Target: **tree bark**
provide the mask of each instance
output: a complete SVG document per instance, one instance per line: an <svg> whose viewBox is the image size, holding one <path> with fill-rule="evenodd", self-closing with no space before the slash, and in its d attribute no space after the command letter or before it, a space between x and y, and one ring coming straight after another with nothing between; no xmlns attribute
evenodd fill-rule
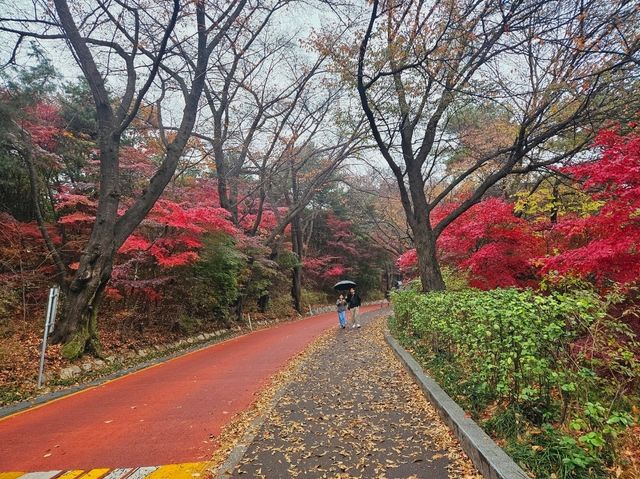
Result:
<svg viewBox="0 0 640 479"><path fill-rule="evenodd" d="M446 288L442 276L437 255L437 235L431 226L430 209L424 190L424 181L420 168L413 159L405 158L410 189L411 201L403 204L406 216L410 219L409 224L412 230L418 259L419 274L423 291L441 291Z"/></svg>
<svg viewBox="0 0 640 479"><path fill-rule="evenodd" d="M116 166L119 153L119 137L105 134L100 144L102 165L99 203L93 230L80 259L78 270L65 289L63 320L59 322L51 338L52 343L64 343L62 354L70 360L87 352L100 357L101 349L97 329L97 314L107 284L111 275L115 254L119 246L116 240L116 224L120 195L118 184L118 172Z"/></svg>
<svg viewBox="0 0 640 479"><path fill-rule="evenodd" d="M428 223L418 223L413 227L414 239L418 260L418 264L419 274L423 291L440 291L445 290L445 285L437 257L436 237Z"/></svg>
<svg viewBox="0 0 640 479"><path fill-rule="evenodd" d="M75 280L67 291L64 301L64 308L63 313L66 321L59 323L52 336L52 342L63 342L62 355L70 360L80 356L86 352L102 358L102 350L98 334L97 323L98 310L103 298L105 288L111 273L112 265L104 262L112 263L105 254L97 259L100 264L94 268L94 274L86 281Z"/></svg>
<svg viewBox="0 0 640 479"><path fill-rule="evenodd" d="M298 313L302 313L301 299L302 287L302 274L303 242L302 231L300 221L300 217L296 216L291 223L292 247L293 251L297 258L298 262L292 269L292 286L291 291L293 307Z"/></svg>

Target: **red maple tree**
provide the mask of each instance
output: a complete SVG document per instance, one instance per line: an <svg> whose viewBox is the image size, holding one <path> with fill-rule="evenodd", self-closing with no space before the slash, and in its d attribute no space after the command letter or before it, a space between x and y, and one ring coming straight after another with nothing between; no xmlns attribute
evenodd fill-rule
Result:
<svg viewBox="0 0 640 479"><path fill-rule="evenodd" d="M531 259L540 255L542 251L542 243L530 223L514 215L512 204L497 198L488 198L469 209L444 230L437 242L441 261L468 272L470 285L482 289L513 286L534 286L537 282L537 274ZM410 273L417 264L417 256L415 250L409 250L398 259L397 266L401 271ZM443 217L451 210L455 209L458 203L453 202L434 210L434 216Z"/></svg>
<svg viewBox="0 0 640 479"><path fill-rule="evenodd" d="M640 173L640 136L635 128L630 132L624 135L614 130L605 130L598 135L595 145L602 149L600 156L595 160L565 168L562 172L573 177L584 191L590 194L593 200L601 202L603 206L595 213L587 216L567 215L559 220L553 229L558 255L543 259L543 272L555 271L561 275L572 275L593 280L597 285L604 286L612 282L627 284L637 281L640 276Z"/></svg>

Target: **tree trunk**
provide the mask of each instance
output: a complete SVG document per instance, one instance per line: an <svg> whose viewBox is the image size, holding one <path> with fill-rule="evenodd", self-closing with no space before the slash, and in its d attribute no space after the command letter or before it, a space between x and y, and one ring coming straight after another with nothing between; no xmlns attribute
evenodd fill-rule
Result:
<svg viewBox="0 0 640 479"><path fill-rule="evenodd" d="M302 269L303 247L303 242L302 231L300 223L300 217L297 215L291 223L292 247L293 251L297 258L298 264L292 268L292 286L291 291L293 307L298 313L302 313L301 299L302 287Z"/></svg>
<svg viewBox="0 0 640 479"><path fill-rule="evenodd" d="M69 359L77 358L86 352L100 357L102 353L97 330L97 319L98 309L103 298L103 294L111 275L115 254L119 246L116 242L116 224L120 199L118 161L120 136L110 131L101 135L100 142L100 156L101 166L99 200L95 223L80 260L78 269L69 283L63 286L64 296L64 305L63 314L55 329L51 339L52 343L63 343L62 355Z"/></svg>
<svg viewBox="0 0 640 479"><path fill-rule="evenodd" d="M294 309L299 313L302 314L301 297L301 293L302 285L301 287L302 277L302 266L294 266L292 276L292 287L291 291L293 304Z"/></svg>
<svg viewBox="0 0 640 479"><path fill-rule="evenodd" d="M57 323L51 339L52 343L64 343L62 350L62 355L68 359L77 358L86 352L98 357L102 357L102 351L97 331L97 318L98 310L103 298L105 288L111 275L113 254L105 253L86 259L71 284L65 290L63 316L61 321Z"/></svg>
<svg viewBox="0 0 640 479"><path fill-rule="evenodd" d="M423 292L432 291L440 291L445 290L445 286L437 257L436 238L427 219L426 221L417 222L411 226L414 234L414 241L418 258L418 268Z"/></svg>
<svg viewBox="0 0 640 479"><path fill-rule="evenodd" d="M402 202L410 226L414 236L414 242L418 258L418 268L423 291L443 291L445 287L437 257L436 236L431 225L430 211L428 202L424 191L425 185L421 172L421 166L406 158L407 174L410 189L411 201Z"/></svg>

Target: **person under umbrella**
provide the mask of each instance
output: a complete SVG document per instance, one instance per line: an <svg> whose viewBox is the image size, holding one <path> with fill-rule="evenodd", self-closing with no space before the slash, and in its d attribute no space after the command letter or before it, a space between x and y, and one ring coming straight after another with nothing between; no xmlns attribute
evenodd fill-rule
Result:
<svg viewBox="0 0 640 479"><path fill-rule="evenodd" d="M348 309L350 312L352 328L360 328L359 320L358 316L359 310L361 303L360 297L353 286L349 291L347 297Z"/></svg>
<svg viewBox="0 0 640 479"><path fill-rule="evenodd" d="M346 328L346 313L348 304L343 294L341 294L336 302L337 311L338 313L339 325L342 329Z"/></svg>

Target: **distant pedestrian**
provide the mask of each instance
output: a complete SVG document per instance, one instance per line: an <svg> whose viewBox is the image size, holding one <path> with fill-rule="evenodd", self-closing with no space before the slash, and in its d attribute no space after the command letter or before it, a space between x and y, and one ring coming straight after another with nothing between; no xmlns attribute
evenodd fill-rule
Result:
<svg viewBox="0 0 640 479"><path fill-rule="evenodd" d="M360 297L354 288L351 288L347 296L348 309L350 312L352 328L360 328L359 320L358 316L359 310L361 303Z"/></svg>
<svg viewBox="0 0 640 479"><path fill-rule="evenodd" d="M342 329L346 328L346 313L348 304L343 294L341 294L336 302L337 312L338 312L339 324Z"/></svg>

